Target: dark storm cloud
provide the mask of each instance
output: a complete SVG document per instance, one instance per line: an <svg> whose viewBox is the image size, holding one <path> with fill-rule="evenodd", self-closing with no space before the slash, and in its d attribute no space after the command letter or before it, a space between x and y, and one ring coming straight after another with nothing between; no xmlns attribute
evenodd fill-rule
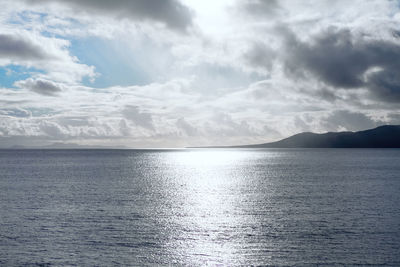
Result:
<svg viewBox="0 0 400 267"><path fill-rule="evenodd" d="M371 93L375 96L388 102L400 102L400 74L399 67L395 67L394 69L384 69L373 73L369 75L368 80L368 85L371 89ZM400 58L396 58L395 61L400 59Z"/></svg>
<svg viewBox="0 0 400 267"><path fill-rule="evenodd" d="M44 59L48 57L45 52L42 48L36 45L20 36L7 34L0 34L0 57L2 58L22 60L39 60Z"/></svg>
<svg viewBox="0 0 400 267"><path fill-rule="evenodd" d="M138 126L151 130L154 130L154 127L152 117L150 113L148 113L140 111L139 107L135 106L126 106L122 111L123 116L128 120L132 121L134 123Z"/></svg>
<svg viewBox="0 0 400 267"><path fill-rule="evenodd" d="M160 22L173 29L181 31L185 31L192 23L191 11L177 0L112 0L114 1L106 0L57 0L53 1L49 0L26 0L27 2L39 4L45 2L52 3L57 2L71 6L81 11L85 11L89 13L96 12L107 15L112 15L116 17L128 18L136 20L151 20Z"/></svg>
<svg viewBox="0 0 400 267"><path fill-rule="evenodd" d="M35 79L29 78L29 79L21 81L16 82L15 85L16 86L22 89L27 89L42 95L51 96L55 96L60 92L63 90L62 86L51 81L44 80L40 79Z"/></svg>
<svg viewBox="0 0 400 267"><path fill-rule="evenodd" d="M364 36L355 37L349 30L345 29L330 28L316 36L308 43L299 40L295 34L286 27L280 27L279 31L284 37L284 52L283 59L286 72L292 76L305 77L305 73L311 73L321 81L328 85L338 88L352 89L357 88L368 88L374 96L386 101L396 101L400 100L400 72L398 71L400 67L400 45L391 41L379 40L369 40Z"/></svg>

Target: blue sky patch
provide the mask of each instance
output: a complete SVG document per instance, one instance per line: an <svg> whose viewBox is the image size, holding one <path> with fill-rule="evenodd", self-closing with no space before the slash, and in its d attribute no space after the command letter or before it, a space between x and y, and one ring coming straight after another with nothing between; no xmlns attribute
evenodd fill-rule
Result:
<svg viewBox="0 0 400 267"><path fill-rule="evenodd" d="M92 66L95 66L96 71L99 75L92 84L89 78L87 77L83 79L83 85L100 88L118 85L122 86L135 85L145 85L152 81L150 75L143 70L140 65L141 64L134 54L126 50L124 51L120 49L110 41L104 39L94 38L87 38L83 39L72 39L70 48L71 54L77 57L81 63Z"/></svg>
<svg viewBox="0 0 400 267"><path fill-rule="evenodd" d="M0 86L9 88L13 87L14 82L21 80L24 80L30 77L34 74L40 73L44 73L43 71L33 68L29 68L21 66L15 65L9 65L5 67L0 67Z"/></svg>

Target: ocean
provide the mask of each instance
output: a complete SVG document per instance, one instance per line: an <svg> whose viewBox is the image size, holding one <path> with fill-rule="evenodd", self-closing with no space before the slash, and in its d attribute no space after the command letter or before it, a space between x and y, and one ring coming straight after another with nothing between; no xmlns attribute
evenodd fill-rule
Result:
<svg viewBox="0 0 400 267"><path fill-rule="evenodd" d="M400 266L400 149L178 149L174 150L0 150L0 266L145 266L160 265L197 266L206 265L235 266L246 265L295 266L334 266L369 265Z"/></svg>

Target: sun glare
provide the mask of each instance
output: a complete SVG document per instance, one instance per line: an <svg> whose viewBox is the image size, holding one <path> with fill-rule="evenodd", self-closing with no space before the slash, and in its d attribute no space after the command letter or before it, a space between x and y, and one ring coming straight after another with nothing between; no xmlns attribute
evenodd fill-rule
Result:
<svg viewBox="0 0 400 267"><path fill-rule="evenodd" d="M177 159L181 165L188 167L195 167L193 168L202 167L207 167L207 168L215 166L221 166L229 164L234 164L242 160L246 155L237 151L223 150L216 150L200 149L198 150L193 150L189 152L179 155L183 157Z"/></svg>
<svg viewBox="0 0 400 267"><path fill-rule="evenodd" d="M241 183L245 182L241 174L241 165L249 156L246 151L226 150L197 149L178 153L172 153L167 160L174 163L174 178L179 177L177 182L181 184L175 187L179 192L172 194L176 198L174 202L182 203L181 208L186 216L182 216L178 224L183 224L182 228L188 230L176 238L188 241L177 249L177 254L193 255L187 258L187 265L227 264L231 262L233 255L237 255L237 244L233 242L227 242L223 240L231 238L228 230L239 227L243 224L242 218L237 216L240 202L240 195L236 193Z"/></svg>

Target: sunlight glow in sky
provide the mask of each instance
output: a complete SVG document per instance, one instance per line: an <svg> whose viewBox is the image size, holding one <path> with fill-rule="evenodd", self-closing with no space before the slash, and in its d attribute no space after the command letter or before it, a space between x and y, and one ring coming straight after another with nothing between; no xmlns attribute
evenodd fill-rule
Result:
<svg viewBox="0 0 400 267"><path fill-rule="evenodd" d="M346 130L353 131L366 129L385 124L400 124L400 75L398 71L400 62L400 22L399 1L383 0L332 1L244 0L203 1L191 0L118 0L114 1L74 0L0 0L0 147L75 144L90 146L134 147L176 147L214 145L237 145L272 141L303 131L321 132Z"/></svg>

